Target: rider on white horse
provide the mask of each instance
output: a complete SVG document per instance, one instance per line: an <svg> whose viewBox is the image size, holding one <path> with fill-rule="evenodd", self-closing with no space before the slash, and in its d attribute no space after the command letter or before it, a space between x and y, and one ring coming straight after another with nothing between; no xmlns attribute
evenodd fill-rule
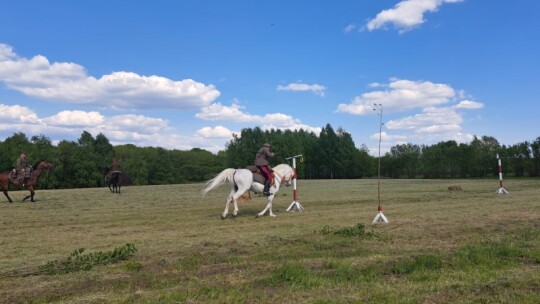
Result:
<svg viewBox="0 0 540 304"><path fill-rule="evenodd" d="M265 179L263 194L265 196L271 195L269 191L272 174L272 170L269 166L268 157L273 157L276 155L270 151L271 146L269 143L265 143L262 148L260 148L256 155L255 161L255 165L259 170Z"/></svg>

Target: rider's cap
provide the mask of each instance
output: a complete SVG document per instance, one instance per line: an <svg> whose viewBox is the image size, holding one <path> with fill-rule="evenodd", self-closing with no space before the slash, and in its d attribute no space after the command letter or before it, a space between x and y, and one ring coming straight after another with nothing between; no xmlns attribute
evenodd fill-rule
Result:
<svg viewBox="0 0 540 304"><path fill-rule="evenodd" d="M272 146L268 143L263 144L264 147L270 147Z"/></svg>

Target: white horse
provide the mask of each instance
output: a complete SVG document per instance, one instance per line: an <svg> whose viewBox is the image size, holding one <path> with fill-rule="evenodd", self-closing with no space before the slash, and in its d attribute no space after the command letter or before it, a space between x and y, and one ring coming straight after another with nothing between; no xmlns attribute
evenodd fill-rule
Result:
<svg viewBox="0 0 540 304"><path fill-rule="evenodd" d="M207 194L210 191L217 188L228 181L231 185L231 191L226 203L225 209L221 217L222 219L226 218L231 201L234 202L234 206L233 217L237 217L238 209L237 199L247 191L250 190L256 193L263 193L264 185L253 180L253 173L247 169L237 169L229 168L224 170L214 178L208 181L202 191L203 196ZM267 198L267 203L265 208L257 214L257 217L263 216L268 210L270 217L275 217L272 211L272 202L275 195L279 190L281 184L285 182L290 186L290 182L294 176L294 171L288 164L280 164L273 168L275 179L275 183L270 188L270 194Z"/></svg>

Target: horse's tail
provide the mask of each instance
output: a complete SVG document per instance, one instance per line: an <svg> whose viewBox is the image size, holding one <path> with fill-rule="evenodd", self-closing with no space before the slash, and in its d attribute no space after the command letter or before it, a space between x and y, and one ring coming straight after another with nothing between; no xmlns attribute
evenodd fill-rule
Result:
<svg viewBox="0 0 540 304"><path fill-rule="evenodd" d="M235 169L229 168L224 170L220 173L214 178L208 181L205 186L201 191L203 196L207 194L210 191L217 188L222 185L226 182L229 181L232 185L234 182L234 175L236 171Z"/></svg>

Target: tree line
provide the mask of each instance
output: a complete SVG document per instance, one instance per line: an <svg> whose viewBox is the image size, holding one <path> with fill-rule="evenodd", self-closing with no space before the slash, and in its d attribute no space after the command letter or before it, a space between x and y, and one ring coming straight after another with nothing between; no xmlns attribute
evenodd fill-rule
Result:
<svg viewBox="0 0 540 304"><path fill-rule="evenodd" d="M133 185L151 185L199 182L208 180L225 168L244 168L253 163L256 151L265 143L270 143L276 155L270 164L291 163L287 158L301 153L304 157L297 161L298 176L302 179L353 179L377 176L377 157L371 156L366 146L356 147L351 135L340 127L336 130L328 123L319 134L302 130L263 130L258 127L244 129L227 143L226 149L215 154L197 147L188 151L170 150L159 147L140 147L130 144L113 146L105 135L100 133L95 137L85 130L76 141L61 140L56 146L44 135L28 137L22 132L16 133L0 142L0 169L8 170L14 167L17 158L22 151L26 151L31 164L43 159L55 164L55 169L46 172L40 183L40 189L99 187L105 185L102 169L110 166L113 157L121 165L121 170L130 176ZM458 143L452 140L430 145L402 144L394 146L381 157L381 176L391 178L473 178L492 177L498 175L497 152L502 159L505 176L525 177L540 177L540 137L531 142L527 141L509 146L501 145L493 136L476 137L469 143Z"/></svg>
<svg viewBox="0 0 540 304"><path fill-rule="evenodd" d="M527 141L509 146L501 145L493 136L474 137L470 143L458 143L452 140L431 145L401 144L394 146L381 157L381 176L391 178L476 178L491 177L498 174L497 153L502 160L504 173L509 176L522 177L533 177L540 176L540 137L531 142ZM258 149L264 142L272 143L272 150L278 154L273 164L287 162L286 158L299 154L304 154L304 162L297 167L299 178L318 179L376 177L378 158L370 155L366 145L356 148L350 133L340 128L335 130L328 123L318 135L304 131L277 130L263 131L259 128L241 130L241 135L236 135L228 144L226 150L227 165L231 167L240 167L250 162Z"/></svg>
<svg viewBox="0 0 540 304"><path fill-rule="evenodd" d="M214 154L208 151L196 148L187 151L169 150L159 147L140 147L130 144L113 146L105 135L101 133L94 137L85 130L76 141L61 140L57 145L53 145L50 139L43 135L34 136L29 139L24 133L16 133L0 142L0 169L7 170L15 166L16 160L22 151L27 151L29 165L33 165L40 160L46 160L55 164L55 169L46 171L40 180L40 188L54 189L63 188L81 188L106 186L102 169L111 166L112 158L116 159L120 166L120 170L129 176L133 185L149 185L186 183L204 181L226 167L224 152Z"/></svg>

